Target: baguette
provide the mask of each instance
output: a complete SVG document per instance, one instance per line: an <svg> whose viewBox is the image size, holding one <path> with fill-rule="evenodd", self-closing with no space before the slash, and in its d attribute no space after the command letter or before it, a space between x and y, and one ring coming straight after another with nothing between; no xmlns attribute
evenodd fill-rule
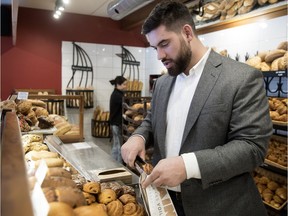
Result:
<svg viewBox="0 0 288 216"><path fill-rule="evenodd" d="M67 124L57 129L53 134L53 135L60 136L58 135L63 135L69 131L71 130L72 126L73 125Z"/></svg>

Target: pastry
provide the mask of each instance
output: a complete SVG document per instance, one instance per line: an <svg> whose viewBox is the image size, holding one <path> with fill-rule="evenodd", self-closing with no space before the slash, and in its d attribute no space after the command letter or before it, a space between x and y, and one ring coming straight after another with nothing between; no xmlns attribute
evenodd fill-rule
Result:
<svg viewBox="0 0 288 216"><path fill-rule="evenodd" d="M129 203L123 206L123 216L142 216L144 215L144 211L143 207L138 204L133 203Z"/></svg>
<svg viewBox="0 0 288 216"><path fill-rule="evenodd" d="M124 205L131 202L134 203L136 203L136 199L135 196L130 195L132 194L123 194L123 195L119 197L119 199Z"/></svg>
<svg viewBox="0 0 288 216"><path fill-rule="evenodd" d="M100 183L98 182L88 182L84 184L83 187L83 191L86 192L94 194L96 194L100 193L101 189Z"/></svg>
<svg viewBox="0 0 288 216"><path fill-rule="evenodd" d="M75 216L108 216L108 214L106 210L106 206L101 204L91 204L93 205L85 206L81 206L74 209L74 212Z"/></svg>
<svg viewBox="0 0 288 216"><path fill-rule="evenodd" d="M63 167L63 163L64 163L62 159L58 158L44 158L40 160L37 160L35 161L35 165L37 168L40 164L41 160L43 160L47 163L46 164L49 168L52 167Z"/></svg>
<svg viewBox="0 0 288 216"><path fill-rule="evenodd" d="M87 204L89 205L95 202L96 202L96 197L94 195L87 192L84 192L83 190L83 194L85 198Z"/></svg>
<svg viewBox="0 0 288 216"><path fill-rule="evenodd" d="M108 188L114 190L114 193L115 191L117 197L119 197L124 194L124 191L122 185L121 186L118 182L114 181L116 182L102 182L101 185L101 190L107 189Z"/></svg>
<svg viewBox="0 0 288 216"><path fill-rule="evenodd" d="M123 212L123 205L119 200L115 200L107 204L107 212L109 216L122 216Z"/></svg>
<svg viewBox="0 0 288 216"><path fill-rule="evenodd" d="M62 202L50 202L49 205L49 209L48 216L74 216L73 208L66 203Z"/></svg>
<svg viewBox="0 0 288 216"><path fill-rule="evenodd" d="M98 195L98 199L99 203L106 204L107 204L117 199L117 197L115 191L111 189L105 189Z"/></svg>
<svg viewBox="0 0 288 216"><path fill-rule="evenodd" d="M123 185L122 187L124 195L125 194L129 194L133 196L136 196L136 193L133 187L127 185Z"/></svg>

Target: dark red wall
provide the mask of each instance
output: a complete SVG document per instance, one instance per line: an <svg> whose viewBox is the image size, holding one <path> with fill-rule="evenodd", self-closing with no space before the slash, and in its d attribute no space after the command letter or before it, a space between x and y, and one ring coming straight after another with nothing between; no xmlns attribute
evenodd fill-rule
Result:
<svg viewBox="0 0 288 216"><path fill-rule="evenodd" d="M24 8L19 8L17 28L16 46L12 46L12 37L1 37L1 99L4 100L12 93L14 89L20 88L45 89L55 89L57 94L61 94L61 45L62 41L71 41L106 44L145 47L146 41L144 37L140 34L140 27L129 31L120 30L120 24L112 19L99 17L64 13L59 20L55 20L52 15L53 11L40 10Z"/></svg>

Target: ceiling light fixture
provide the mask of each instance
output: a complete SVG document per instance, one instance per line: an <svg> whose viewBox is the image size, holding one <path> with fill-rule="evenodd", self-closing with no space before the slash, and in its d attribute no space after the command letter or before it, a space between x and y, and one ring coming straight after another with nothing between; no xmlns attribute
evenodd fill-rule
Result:
<svg viewBox="0 0 288 216"><path fill-rule="evenodd" d="M65 4L68 4L69 2L69 0L56 0L55 4L55 8L53 16L55 19L59 19L62 13L65 9Z"/></svg>
<svg viewBox="0 0 288 216"><path fill-rule="evenodd" d="M119 20L137 10L154 1L155 0L113 0L108 4L107 11L108 16L114 20Z"/></svg>

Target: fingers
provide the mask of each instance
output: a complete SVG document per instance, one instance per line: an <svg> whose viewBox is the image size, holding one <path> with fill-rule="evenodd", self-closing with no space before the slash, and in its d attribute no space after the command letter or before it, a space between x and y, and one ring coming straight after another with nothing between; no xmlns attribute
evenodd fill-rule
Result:
<svg viewBox="0 0 288 216"><path fill-rule="evenodd" d="M153 170L151 174L146 177L145 179L142 183L142 187L145 188L152 184L156 187L164 186L164 182L162 178L160 176L158 172Z"/></svg>
<svg viewBox="0 0 288 216"><path fill-rule="evenodd" d="M133 136L135 137L130 137L126 143L125 142L121 148L121 153L123 161L129 166L133 168L134 168L134 164L136 156L138 155L143 158L145 158L145 145L144 141L141 137Z"/></svg>

